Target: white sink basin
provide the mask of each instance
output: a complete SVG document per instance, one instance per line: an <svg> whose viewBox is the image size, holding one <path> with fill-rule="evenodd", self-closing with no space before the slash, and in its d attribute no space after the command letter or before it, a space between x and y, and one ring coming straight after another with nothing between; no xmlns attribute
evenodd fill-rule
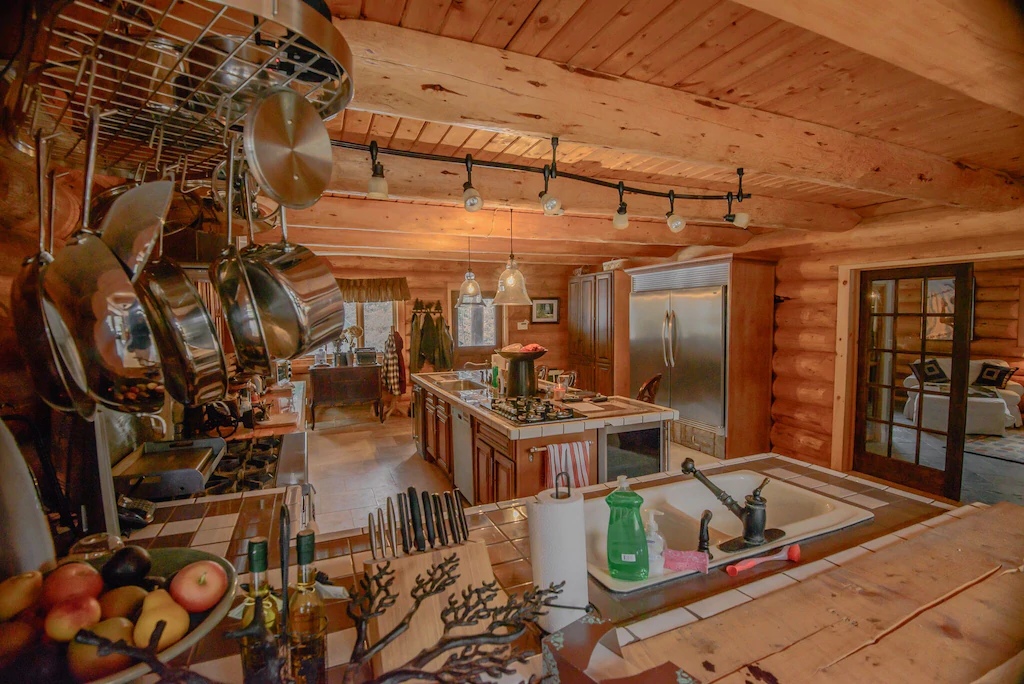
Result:
<svg viewBox="0 0 1024 684"><path fill-rule="evenodd" d="M697 550L701 514L706 509L714 513L709 527L712 556L710 567L721 566L802 540L839 530L873 518L872 512L771 477L761 495L767 500L767 528L780 528L786 535L775 542L729 554L717 547L721 542L742 535L742 522L715 498L711 492L695 479L636 490L644 499L643 509L653 508L665 514L658 517L659 528L668 548L683 551ZM628 593L692 574L697 571L667 571L659 576L636 582L616 579L609 574L606 555L609 509L603 497L585 502L588 570L592 576L611 591ZM709 476L710 480L743 505L745 496L751 493L766 477L749 469Z"/></svg>

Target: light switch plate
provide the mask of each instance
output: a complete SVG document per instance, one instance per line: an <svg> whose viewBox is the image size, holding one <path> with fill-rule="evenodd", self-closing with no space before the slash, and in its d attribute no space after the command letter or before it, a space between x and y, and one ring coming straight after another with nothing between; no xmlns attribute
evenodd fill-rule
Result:
<svg viewBox="0 0 1024 684"><path fill-rule="evenodd" d="M528 330L529 326L529 321L524 320L517 323L517 329L520 330Z"/></svg>

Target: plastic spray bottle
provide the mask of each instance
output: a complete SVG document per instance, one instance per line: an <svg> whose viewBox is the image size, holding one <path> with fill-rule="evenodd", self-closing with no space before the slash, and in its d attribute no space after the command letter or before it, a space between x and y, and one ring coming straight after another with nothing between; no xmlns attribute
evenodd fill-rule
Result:
<svg viewBox="0 0 1024 684"><path fill-rule="evenodd" d="M637 581L648 578L648 547L640 509L643 503L643 497L628 488L625 475L619 475L618 480L618 488L606 496L605 500L610 509L609 525L607 539L607 559L611 576L618 579Z"/></svg>

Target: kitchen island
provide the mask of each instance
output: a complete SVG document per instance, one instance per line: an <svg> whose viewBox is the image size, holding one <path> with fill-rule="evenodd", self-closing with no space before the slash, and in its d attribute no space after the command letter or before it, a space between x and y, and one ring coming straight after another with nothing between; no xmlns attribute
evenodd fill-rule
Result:
<svg viewBox="0 0 1024 684"><path fill-rule="evenodd" d="M583 442L589 451L589 484L615 480L620 473L633 477L664 471L668 464L669 421L678 418L678 411L618 396L609 397L607 402L551 402L556 409L573 411L573 417L528 422L512 419L495 411L500 402L491 389L476 381L478 372L444 372L412 375L416 438L420 455L436 464L472 504L477 505L535 495L545 487L545 452L550 445Z"/></svg>
<svg viewBox="0 0 1024 684"><path fill-rule="evenodd" d="M588 596L602 616L601 631L614 633L615 644L644 644L658 635L669 635L683 626L711 634L732 608L754 610L765 598L837 570L850 571L867 559L900 548L910 540L939 542L945 530L960 526L960 519L979 512L984 506L955 507L947 503L772 454L766 454L701 468L709 477L745 469L869 509L874 518L856 526L801 542L802 556L798 563L766 563L732 577L722 567L630 594L615 594L591 578ZM246 572L245 541L256 534L270 537L270 568L280 568L277 552L277 510L289 493L283 489L196 499L159 505L156 523L127 541L147 547L192 546L223 555L242 573ZM532 588L527 497L467 508L471 542L485 545L497 583L507 593L521 593ZM366 527L317 536L316 566L337 584L348 586L358 579L371 556ZM238 627L237 621L227 618L203 641L175 660L221 682L241 681L237 643L221 636ZM346 662L356 634L344 600L330 600L328 604L328 666L334 668ZM649 487L691 479L687 475L660 473L632 482L641 495ZM563 681L581 681L566 676L578 665L581 649L566 648L556 654ZM771 615L753 616L751 627L770 634L773 623ZM611 489L606 484L595 484L583 491L587 500L605 496ZM631 655L628 645L624 653L634 665L650 660L649 649L642 655ZM522 647L540 651L540 634L534 633ZM720 630L717 637L724 644L737 636ZM528 664L538 672L542 661L538 656ZM269 572L272 584L279 584L280 572ZM928 577L937 578L944 572L939 567ZM868 601L850 593L850 602ZM571 632L581 621L566 629L566 644ZM1006 554L1017 548L1011 544L1003 550Z"/></svg>

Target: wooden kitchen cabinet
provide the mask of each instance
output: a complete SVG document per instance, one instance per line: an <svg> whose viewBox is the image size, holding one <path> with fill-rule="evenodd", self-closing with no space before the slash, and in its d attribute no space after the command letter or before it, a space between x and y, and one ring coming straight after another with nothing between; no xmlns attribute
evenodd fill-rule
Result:
<svg viewBox="0 0 1024 684"><path fill-rule="evenodd" d="M414 420L414 440L417 446L417 450L420 456L425 456L425 401L426 393L421 386L414 384L412 388L412 408Z"/></svg>
<svg viewBox="0 0 1024 684"><path fill-rule="evenodd" d="M424 404L424 458L429 461L434 461L436 458L436 448L437 434L436 413L435 398L432 394L426 393Z"/></svg>
<svg viewBox="0 0 1024 684"><path fill-rule="evenodd" d="M474 448L474 505L494 503L493 480L493 469L494 451L493 447L483 440L475 439Z"/></svg>
<svg viewBox="0 0 1024 684"><path fill-rule="evenodd" d="M435 408L435 459L437 464L451 481L453 473L453 467L451 433L450 406L445 402L437 400Z"/></svg>
<svg viewBox="0 0 1024 684"><path fill-rule="evenodd" d="M577 387L610 395L629 396L629 307L630 277L622 271L610 271L572 277L569 284L568 312L569 320L569 352L570 368L578 372Z"/></svg>
<svg viewBox="0 0 1024 684"><path fill-rule="evenodd" d="M494 493L496 501L506 501L516 498L516 483L515 462L507 456L498 452L494 452L493 457L493 465Z"/></svg>
<svg viewBox="0 0 1024 684"><path fill-rule="evenodd" d="M515 498L517 489L516 472L513 448L507 437L474 418L473 423L474 447L474 496L476 505Z"/></svg>

